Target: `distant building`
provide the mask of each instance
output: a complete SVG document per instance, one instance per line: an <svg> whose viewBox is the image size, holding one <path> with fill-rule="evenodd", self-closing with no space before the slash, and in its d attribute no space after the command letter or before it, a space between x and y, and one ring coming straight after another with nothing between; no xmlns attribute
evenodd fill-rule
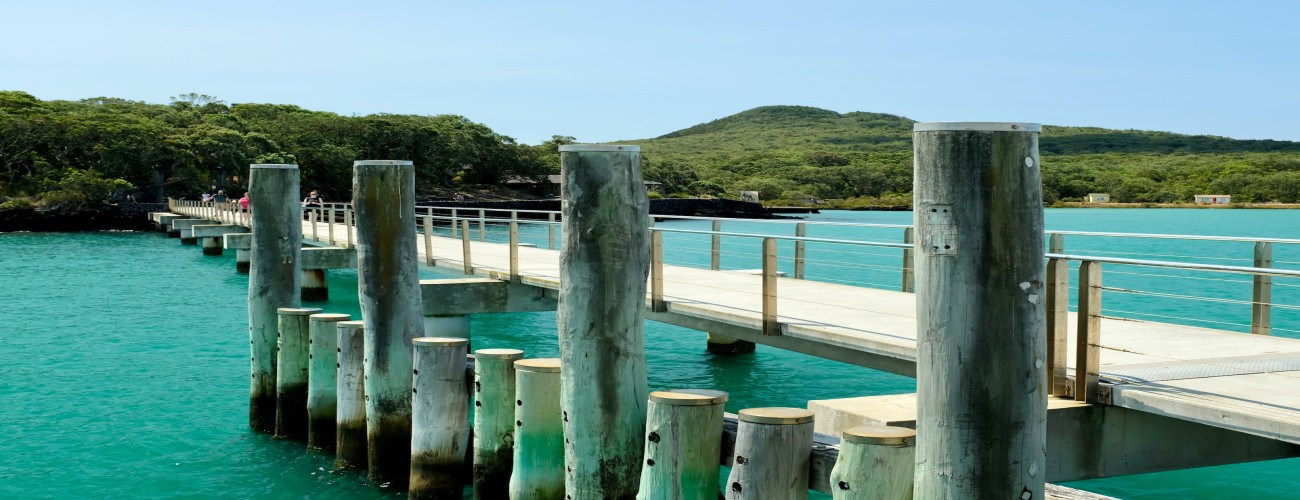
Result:
<svg viewBox="0 0 1300 500"><path fill-rule="evenodd" d="M741 201L753 203L760 203L759 195L759 191L741 191Z"/></svg>
<svg viewBox="0 0 1300 500"><path fill-rule="evenodd" d="M1195 195L1194 200L1196 204L1227 204L1231 203L1231 195Z"/></svg>
<svg viewBox="0 0 1300 500"><path fill-rule="evenodd" d="M1110 203L1110 197L1109 193L1089 193L1087 196L1087 202L1092 203Z"/></svg>

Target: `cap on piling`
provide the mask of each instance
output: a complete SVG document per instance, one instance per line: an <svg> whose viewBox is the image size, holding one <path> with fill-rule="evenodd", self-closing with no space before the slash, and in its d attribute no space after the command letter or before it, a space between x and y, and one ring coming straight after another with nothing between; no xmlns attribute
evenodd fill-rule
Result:
<svg viewBox="0 0 1300 500"><path fill-rule="evenodd" d="M927 122L914 124L914 132L945 131L980 131L1003 132L1041 132L1041 124L1024 122Z"/></svg>
<svg viewBox="0 0 1300 500"><path fill-rule="evenodd" d="M842 439L847 442L874 445L897 446L911 446L915 444L916 431L914 429L890 426L861 426L847 429L842 432Z"/></svg>
<svg viewBox="0 0 1300 500"><path fill-rule="evenodd" d="M420 337L412 340L412 344L415 346L425 346L429 347L442 346L454 346L467 345L470 341L465 338L435 337Z"/></svg>
<svg viewBox="0 0 1300 500"><path fill-rule="evenodd" d="M354 162L354 167L359 166L393 165L400 166L408 166L413 165L413 161L409 160L358 160Z"/></svg>
<svg viewBox="0 0 1300 500"><path fill-rule="evenodd" d="M561 369L560 358L534 358L532 359L523 359L514 362L515 370L520 371L547 373L558 373Z"/></svg>
<svg viewBox="0 0 1300 500"><path fill-rule="evenodd" d="M516 359L522 358L525 352L519 349L497 348L495 349L481 349L474 351L474 356L478 358Z"/></svg>
<svg viewBox="0 0 1300 500"><path fill-rule="evenodd" d="M613 145L591 144L578 144L574 145L562 145L558 147L559 152L640 152L639 146L633 145Z"/></svg>
<svg viewBox="0 0 1300 500"><path fill-rule="evenodd" d="M300 167L296 164L251 164L249 168L256 169L292 169L296 170Z"/></svg>
<svg viewBox="0 0 1300 500"><path fill-rule="evenodd" d="M701 389L675 389L663 391L654 391L649 394L649 401L661 404L676 406L705 406L725 403L728 399L728 393L724 391Z"/></svg>
<svg viewBox="0 0 1300 500"><path fill-rule="evenodd" d="M277 314L281 315L296 316L308 316L320 313L323 310L319 308L277 308Z"/></svg>
<svg viewBox="0 0 1300 500"><path fill-rule="evenodd" d="M333 313L321 313L317 314L313 314L309 317L310 321L317 322L340 322L350 320L351 315L347 314Z"/></svg>
<svg viewBox="0 0 1300 500"><path fill-rule="evenodd" d="M344 328L360 328L364 326L364 321L360 320L348 320L346 321L341 321L337 323L337 326Z"/></svg>
<svg viewBox="0 0 1300 500"><path fill-rule="evenodd" d="M740 421L762 424L775 425L787 425L808 423L814 421L814 412L805 409L781 407L767 407L765 408L754 408L739 410L738 417Z"/></svg>

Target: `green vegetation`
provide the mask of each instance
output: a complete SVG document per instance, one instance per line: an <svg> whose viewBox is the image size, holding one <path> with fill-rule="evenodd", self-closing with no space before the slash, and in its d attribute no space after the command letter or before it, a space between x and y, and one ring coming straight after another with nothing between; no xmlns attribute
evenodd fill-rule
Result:
<svg viewBox="0 0 1300 500"><path fill-rule="evenodd" d="M522 145L462 116L375 115L351 117L278 104L233 104L200 94L176 95L167 106L102 97L75 101L42 101L21 91L0 91L0 202L9 207L50 206L78 207L135 194L148 198L198 193L213 186L238 186L249 163L299 163L306 188L317 188L335 200L349 192L354 159L411 159L417 167L417 182L425 189L491 184L518 177L535 178L558 171L557 146L577 141L561 134L537 146ZM764 201L776 204L807 204L818 200L837 208L885 208L910 206L912 185L911 120L900 116L865 112L841 113L810 107L768 105L652 139L625 141L643 146L645 178L660 182L662 196L738 197L740 190L758 191ZM1194 194L1230 194L1239 202L1300 202L1300 143L1182 135L1163 132L1046 126L1041 138L1045 202L1080 201L1090 192L1110 192L1113 202L1148 203L1190 202Z"/></svg>
<svg viewBox="0 0 1300 500"><path fill-rule="evenodd" d="M237 186L250 163L299 163L306 188L317 188L330 194L350 191L352 161L360 159L411 159L417 165L417 181L426 186L452 186L458 183L493 183L508 177L545 175L549 170L538 147L522 145L462 116L377 115L349 117L287 105L263 104L228 104L209 96L189 94L174 97L168 106L97 97L78 101L42 101L24 92L0 91L0 202L9 197L27 199L12 206L35 203L75 208L137 193L147 197L196 194L213 186Z"/></svg>
<svg viewBox="0 0 1300 500"><path fill-rule="evenodd" d="M910 206L912 181L911 131L914 120L892 115L860 112L842 114L818 108L768 105L648 140L625 141L641 145L647 159L646 178L664 183L666 193L717 194L717 187L732 198L741 190L759 191L761 199L777 204L805 204L812 199L825 200L829 206L843 208L893 207ZM1190 202L1194 194L1230 194L1240 202L1300 202L1300 143L1268 140L1244 140L1133 130L1121 131L1087 127L1045 126L1040 142L1043 164L1045 203L1082 200L1089 192L1109 192L1115 202L1159 203Z"/></svg>

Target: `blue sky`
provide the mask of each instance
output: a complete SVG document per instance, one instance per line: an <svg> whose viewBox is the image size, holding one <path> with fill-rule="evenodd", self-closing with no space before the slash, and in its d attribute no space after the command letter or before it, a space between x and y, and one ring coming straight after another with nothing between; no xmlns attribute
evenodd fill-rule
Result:
<svg viewBox="0 0 1300 500"><path fill-rule="evenodd" d="M1245 138L1300 139L1300 2L1203 1L873 2L678 2L418 2L134 1L6 0L0 7L0 89L24 90L46 100L109 96L160 103L187 91L212 95L228 101L285 103L340 113L461 114L523 142L538 143L557 133L593 143L652 137L762 105L795 104L836 110L886 112L924 121L1012 121L1157 130Z"/></svg>

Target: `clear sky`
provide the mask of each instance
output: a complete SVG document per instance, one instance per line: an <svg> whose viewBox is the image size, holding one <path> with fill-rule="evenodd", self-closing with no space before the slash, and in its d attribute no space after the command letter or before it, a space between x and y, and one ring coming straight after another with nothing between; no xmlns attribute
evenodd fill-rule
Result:
<svg viewBox="0 0 1300 500"><path fill-rule="evenodd" d="M635 2L497 1L143 1L3 0L0 8L0 89L23 90L45 100L109 96L162 104L178 93L205 93L227 101L283 103L340 113L460 114L521 141L535 144L559 133L590 142L648 138L763 105L783 104L896 114L923 121L1026 121L1050 124L1144 129L1245 138L1300 139L1300 2L1208 1L688 1Z"/></svg>

